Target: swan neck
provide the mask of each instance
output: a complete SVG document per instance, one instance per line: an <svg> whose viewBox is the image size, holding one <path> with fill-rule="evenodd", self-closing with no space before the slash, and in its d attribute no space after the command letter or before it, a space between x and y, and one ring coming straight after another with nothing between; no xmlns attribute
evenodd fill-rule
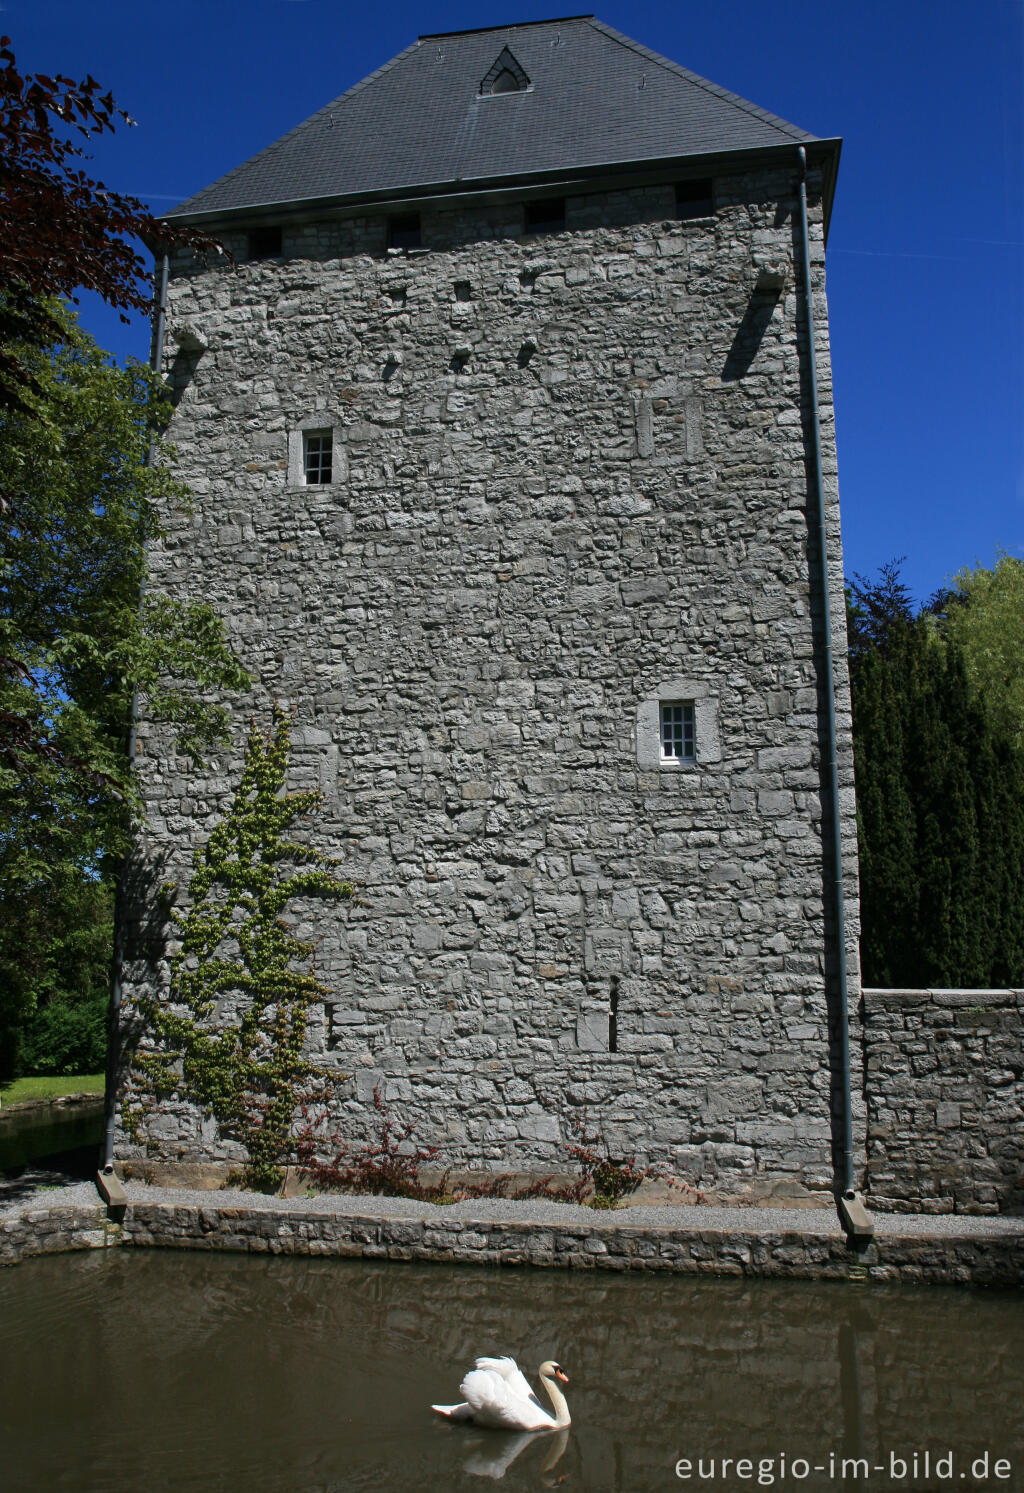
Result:
<svg viewBox="0 0 1024 1493"><path fill-rule="evenodd" d="M555 1425L560 1428L569 1426L571 1422L568 1407L564 1396L554 1380L542 1375L542 1382L551 1401L555 1414Z"/></svg>

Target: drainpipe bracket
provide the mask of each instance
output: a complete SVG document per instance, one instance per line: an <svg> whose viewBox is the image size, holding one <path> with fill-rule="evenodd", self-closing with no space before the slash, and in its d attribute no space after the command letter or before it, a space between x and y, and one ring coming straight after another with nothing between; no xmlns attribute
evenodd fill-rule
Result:
<svg viewBox="0 0 1024 1493"><path fill-rule="evenodd" d="M875 1231L875 1223L865 1204L861 1194L855 1192L849 1195L841 1195L838 1200L838 1209L840 1220L849 1240L855 1243L873 1239Z"/></svg>

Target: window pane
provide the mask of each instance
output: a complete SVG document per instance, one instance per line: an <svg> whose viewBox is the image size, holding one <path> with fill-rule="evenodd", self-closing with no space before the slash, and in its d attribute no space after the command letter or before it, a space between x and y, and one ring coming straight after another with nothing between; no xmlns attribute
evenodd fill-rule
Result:
<svg viewBox="0 0 1024 1493"><path fill-rule="evenodd" d="M678 702L662 702L660 709L661 733L661 754L663 760L695 761L695 732L694 709L692 702Z"/></svg>
<svg viewBox="0 0 1024 1493"><path fill-rule="evenodd" d="M308 432L303 435L304 474L307 485L319 485L330 483L332 479L332 436L330 432Z"/></svg>

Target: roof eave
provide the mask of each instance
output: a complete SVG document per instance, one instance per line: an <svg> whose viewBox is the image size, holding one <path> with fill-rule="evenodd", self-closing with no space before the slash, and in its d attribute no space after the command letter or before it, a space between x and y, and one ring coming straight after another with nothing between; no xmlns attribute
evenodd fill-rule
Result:
<svg viewBox="0 0 1024 1493"><path fill-rule="evenodd" d="M822 173L822 193L823 239L827 245L835 194L842 144L841 136L815 142L819 150L813 153L810 146L806 147L808 160L819 165ZM821 146L829 147L825 152L820 150Z"/></svg>
<svg viewBox="0 0 1024 1493"><path fill-rule="evenodd" d="M554 171L411 184L383 190L243 205L227 209L169 213L163 218L168 224L209 228L248 224L367 207L386 207L441 198L480 198L486 194L521 193L549 186L565 188L577 182L594 190L596 184L663 173L677 173L682 177L776 162L788 155L795 161L798 148L804 146L809 165L821 167L823 180L823 212L826 238L834 195L841 140L808 138L745 150L603 163Z"/></svg>

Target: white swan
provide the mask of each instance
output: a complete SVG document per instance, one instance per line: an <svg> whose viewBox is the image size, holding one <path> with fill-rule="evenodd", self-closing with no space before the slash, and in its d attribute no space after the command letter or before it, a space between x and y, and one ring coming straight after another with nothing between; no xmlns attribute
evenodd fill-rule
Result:
<svg viewBox="0 0 1024 1493"><path fill-rule="evenodd" d="M527 1380L511 1357L493 1358L483 1357L476 1360L475 1368L466 1375L459 1387L465 1402L454 1405L432 1405L432 1409L444 1418L455 1421L470 1420L479 1425L497 1429L531 1431L553 1430L569 1426L570 1416L565 1399L555 1381L569 1384L568 1377L556 1362L548 1360L539 1367L540 1379L552 1403L554 1415L541 1405Z"/></svg>

